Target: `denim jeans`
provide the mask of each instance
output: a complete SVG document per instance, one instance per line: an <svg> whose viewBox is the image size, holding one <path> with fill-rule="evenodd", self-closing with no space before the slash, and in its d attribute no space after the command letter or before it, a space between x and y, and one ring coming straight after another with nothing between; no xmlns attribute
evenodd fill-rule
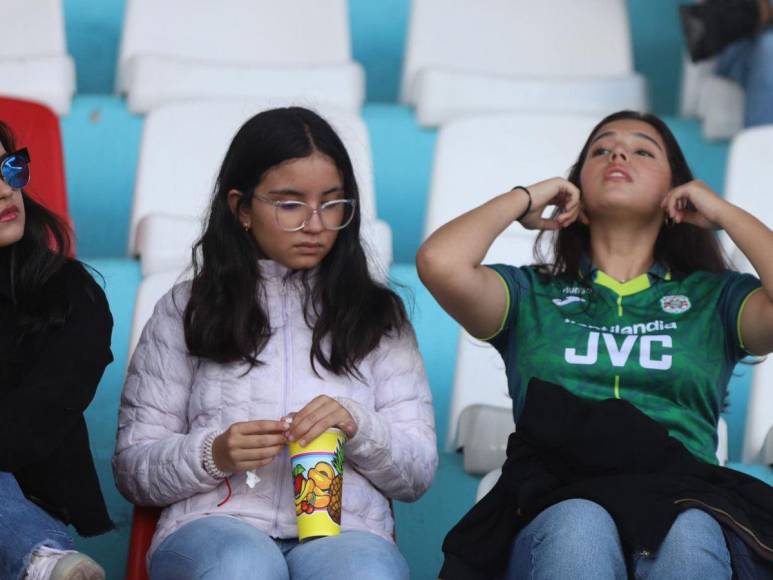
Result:
<svg viewBox="0 0 773 580"><path fill-rule="evenodd" d="M736 41L728 46L720 53L716 67L717 73L735 81L743 87L745 92L745 126L748 127L773 123L773 26L769 26L752 37Z"/></svg>
<svg viewBox="0 0 773 580"><path fill-rule="evenodd" d="M13 474L0 471L0 579L19 580L26 571L31 553L38 545L65 550L74 549L73 541L64 524L24 497Z"/></svg>
<svg viewBox="0 0 773 580"><path fill-rule="evenodd" d="M523 579L580 580L627 579L626 560L616 526L610 514L596 503L579 498L558 503L545 510L518 534L515 540L505 580ZM650 555L632 554L631 559L636 580L715 580L730 579L732 575L730 557L720 525L710 516L701 510L690 509L679 515L656 553Z"/></svg>
<svg viewBox="0 0 773 580"><path fill-rule="evenodd" d="M346 531L337 536L317 539L301 544L295 539L273 539L257 528L236 518L219 516L206 516L184 525L162 541L151 557L150 568L150 580L169 580L183 578L194 580L238 579L285 580L334 580L347 579L368 580L406 580L410 577L407 563L395 545L374 534L357 531Z"/></svg>

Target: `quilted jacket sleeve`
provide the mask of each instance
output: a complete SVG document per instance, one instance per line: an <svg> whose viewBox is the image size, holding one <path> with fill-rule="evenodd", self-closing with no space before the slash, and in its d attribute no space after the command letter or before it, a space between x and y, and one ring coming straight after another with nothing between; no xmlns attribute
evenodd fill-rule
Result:
<svg viewBox="0 0 773 580"><path fill-rule="evenodd" d="M347 443L345 450L347 461L388 497L401 501L415 501L425 492L433 480L438 460L434 416L431 395L423 363L412 328L408 327L398 336L385 338L373 354L371 387L375 389L375 409L370 409L354 400L342 398L338 401L348 410L358 424L358 431Z"/></svg>
<svg viewBox="0 0 773 580"><path fill-rule="evenodd" d="M201 463L203 442L209 430L189 431L187 413L195 360L187 351L183 331L182 314L187 298L178 286L160 300L142 334L129 366L121 400L116 448L113 460L113 471L118 489L131 502L142 505L164 506L215 488L219 482L207 474Z"/></svg>

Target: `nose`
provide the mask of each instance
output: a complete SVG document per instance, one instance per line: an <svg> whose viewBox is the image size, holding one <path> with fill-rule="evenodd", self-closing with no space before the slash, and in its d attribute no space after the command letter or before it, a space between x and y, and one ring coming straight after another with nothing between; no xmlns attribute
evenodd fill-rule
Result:
<svg viewBox="0 0 773 580"><path fill-rule="evenodd" d="M625 150L622 147L618 146L612 150L611 157L612 161L618 160L628 161L628 156Z"/></svg>
<svg viewBox="0 0 773 580"><path fill-rule="evenodd" d="M325 229L322 223L321 216L319 208L314 208L311 212L304 226L303 230L312 233L319 233Z"/></svg>
<svg viewBox="0 0 773 580"><path fill-rule="evenodd" d="M15 190L7 184L4 180L0 179L0 198L5 198L11 196Z"/></svg>

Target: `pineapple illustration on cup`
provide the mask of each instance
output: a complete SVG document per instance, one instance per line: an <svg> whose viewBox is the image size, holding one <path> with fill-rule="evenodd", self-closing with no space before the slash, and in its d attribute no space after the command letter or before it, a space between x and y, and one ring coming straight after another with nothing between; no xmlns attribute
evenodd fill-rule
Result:
<svg viewBox="0 0 773 580"><path fill-rule="evenodd" d="M290 443L290 455L292 470L295 509L300 541L336 534L340 533L342 502L345 434L340 430L332 428L328 430L304 447L295 442Z"/></svg>

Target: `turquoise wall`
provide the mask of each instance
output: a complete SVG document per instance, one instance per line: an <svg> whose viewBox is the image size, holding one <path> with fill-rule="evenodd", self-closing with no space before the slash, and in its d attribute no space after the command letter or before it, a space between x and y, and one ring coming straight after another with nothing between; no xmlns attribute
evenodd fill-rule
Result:
<svg viewBox="0 0 773 580"><path fill-rule="evenodd" d="M349 0L354 58L365 66L367 77L367 99L373 102L393 102L397 100L410 0ZM661 114L671 114L676 110L678 83L681 66L682 40L677 15L678 0L628 0L633 42L635 68L647 77L651 87L653 110ZM68 48L76 61L78 89L80 93L112 93L125 0L64 0ZM512 32L517 35L517 25Z"/></svg>

